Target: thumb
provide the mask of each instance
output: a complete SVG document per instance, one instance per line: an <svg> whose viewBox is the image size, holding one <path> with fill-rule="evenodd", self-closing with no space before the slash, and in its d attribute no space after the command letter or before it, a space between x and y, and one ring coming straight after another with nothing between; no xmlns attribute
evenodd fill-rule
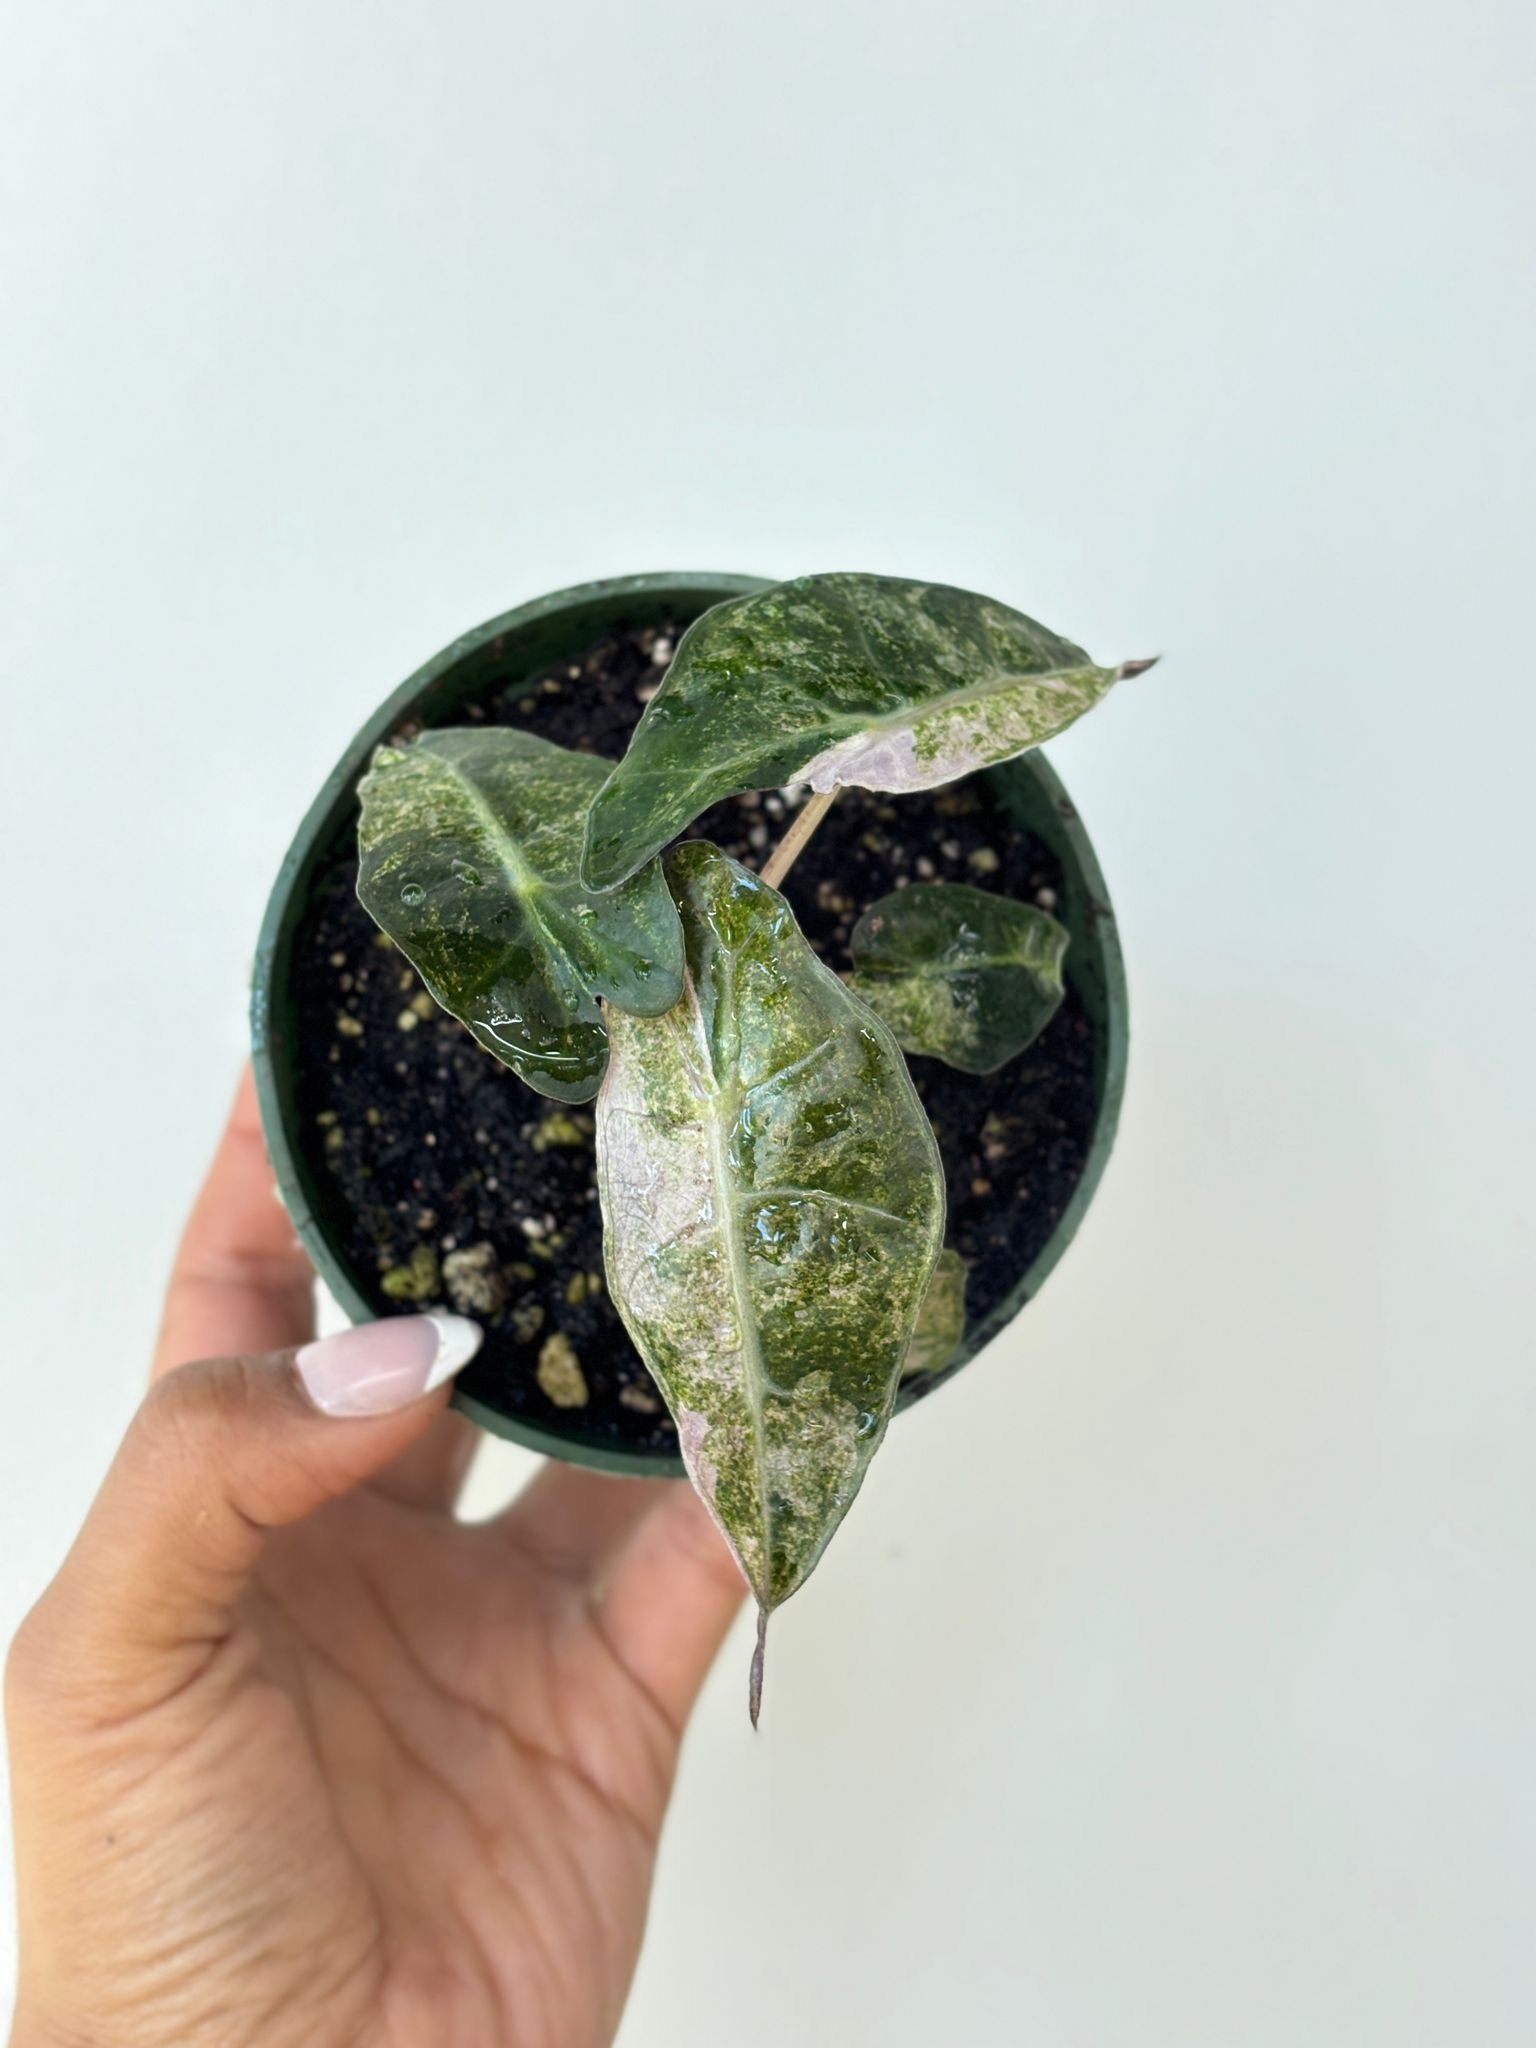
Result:
<svg viewBox="0 0 1536 2048"><path fill-rule="evenodd" d="M134 1419L66 1563L24 1627L47 1669L54 1702L76 1705L87 1718L116 1717L151 1708L193 1678L230 1631L232 1616L269 1532L292 1524L376 1474L425 1432L447 1401L446 1384L480 1347L479 1326L455 1315L390 1317L290 1351L185 1364L156 1381Z"/></svg>

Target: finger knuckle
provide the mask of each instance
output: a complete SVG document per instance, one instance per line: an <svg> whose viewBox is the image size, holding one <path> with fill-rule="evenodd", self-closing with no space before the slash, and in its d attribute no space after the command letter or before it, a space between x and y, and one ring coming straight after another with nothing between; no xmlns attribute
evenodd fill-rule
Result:
<svg viewBox="0 0 1536 2048"><path fill-rule="evenodd" d="M203 1361L176 1369L155 1383L141 1405L130 1432L139 1458L149 1465L175 1466L206 1455L208 1442L250 1410L255 1370L255 1361L234 1357Z"/></svg>

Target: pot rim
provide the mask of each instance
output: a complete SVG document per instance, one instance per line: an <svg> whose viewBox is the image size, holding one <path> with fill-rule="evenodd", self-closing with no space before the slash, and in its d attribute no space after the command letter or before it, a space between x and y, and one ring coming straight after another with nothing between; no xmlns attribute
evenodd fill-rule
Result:
<svg viewBox="0 0 1536 2048"><path fill-rule="evenodd" d="M413 672L357 730L305 813L275 877L261 925L252 972L250 1013L253 1070L267 1145L281 1198L317 1274L353 1322L375 1319L376 1312L334 1251L307 1195L305 1162L281 1079L273 1031L277 971L287 936L304 899L299 884L340 803L349 802L373 748L398 727L432 686L496 639L598 602L663 593L707 594L714 603L764 587L771 579L718 572L648 572L567 586L502 613L453 640ZM991 1314L967 1331L963 1345L947 1368L897 1404L897 1412L916 1403L970 1362L1040 1289L1072 1240L1094 1196L1114 1142L1124 1090L1128 1053L1128 996L1123 957L1104 879L1090 841L1059 778L1037 748L989 774L1027 771L1048 800L1088 895L1103 979L1103 1069L1092 1135L1082 1174L1044 1247ZM623 1476L674 1477L684 1474L680 1458L638 1448L589 1443L499 1411L457 1387L451 1405L489 1432L560 1460Z"/></svg>

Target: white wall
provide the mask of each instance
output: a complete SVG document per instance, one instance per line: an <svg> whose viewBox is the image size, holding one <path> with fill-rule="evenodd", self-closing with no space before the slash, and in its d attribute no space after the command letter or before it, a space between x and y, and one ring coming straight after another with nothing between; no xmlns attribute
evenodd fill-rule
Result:
<svg viewBox="0 0 1536 2048"><path fill-rule="evenodd" d="M1531 648L1533 17L1521 0L809 1L561 4L13 0L0 22L0 582L4 1342L0 1636L54 1566L133 1402L168 1252L240 1055L245 967L272 870L315 785L377 697L456 631L545 587L639 567L882 568L993 589L1112 657L1166 648L1166 665L1055 749L1112 877L1131 961L1136 1040L1124 1138L1088 1230L1041 1302L985 1361L899 1429L814 1588L781 1617L765 1736L748 1739L734 1642L698 1717L624 2048L879 2041L883 2048L1498 2048L1531 2040L1536 1800L1530 1288L1517 1286L1531 1203ZM483 1502L522 1466L499 1450L476 1480Z"/></svg>

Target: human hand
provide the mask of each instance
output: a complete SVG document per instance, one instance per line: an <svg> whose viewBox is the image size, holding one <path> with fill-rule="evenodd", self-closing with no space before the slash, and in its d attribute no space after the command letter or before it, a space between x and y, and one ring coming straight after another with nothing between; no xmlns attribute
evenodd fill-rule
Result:
<svg viewBox="0 0 1536 2048"><path fill-rule="evenodd" d="M19 1631L6 1673L22 1944L14 2048L245 2048L501 2048L583 2048L612 2041L639 1949L657 1845L687 1715L745 1589L730 1554L686 1485L613 1479L552 1463L491 1523L465 1526L453 1514L475 1433L431 1391L432 1324L392 1320L294 1360L312 1334L312 1271L274 1194L249 1075L180 1248L149 1392L64 1567ZM347 1420L322 1412L305 1383L330 1405L406 1403Z"/></svg>

